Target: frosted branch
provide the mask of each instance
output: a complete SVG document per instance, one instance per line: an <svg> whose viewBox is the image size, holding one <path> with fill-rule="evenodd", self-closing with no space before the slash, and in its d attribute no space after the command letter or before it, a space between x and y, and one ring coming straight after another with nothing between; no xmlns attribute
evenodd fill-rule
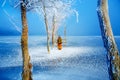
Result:
<svg viewBox="0 0 120 80"><path fill-rule="evenodd" d="M2 2L2 6L3 8L6 2L6 0L4 0L3 4Z"/></svg>

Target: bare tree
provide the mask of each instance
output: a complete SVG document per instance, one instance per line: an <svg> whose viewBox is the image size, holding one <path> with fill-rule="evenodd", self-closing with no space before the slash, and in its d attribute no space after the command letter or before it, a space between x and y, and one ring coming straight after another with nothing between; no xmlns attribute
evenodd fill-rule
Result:
<svg viewBox="0 0 120 80"><path fill-rule="evenodd" d="M31 68L32 66L30 62L30 58L28 50L28 28L26 16L26 11L25 0L22 0L21 7L21 13L22 25L22 29L21 42L22 53L23 59L23 69L22 76L22 80L31 80Z"/></svg>
<svg viewBox="0 0 120 80"><path fill-rule="evenodd" d="M110 76L110 80L120 80L120 65L119 52L117 48L117 45L116 45L112 30L109 17L108 10L108 0L98 0L98 11L97 11L100 24L102 38L103 40L104 46L106 49L108 53L107 55L108 57L107 56L108 62L108 68Z"/></svg>
<svg viewBox="0 0 120 80"><path fill-rule="evenodd" d="M56 33L59 29L60 26L62 26L67 18L67 17L71 16L71 14L75 13L75 14L78 18L77 11L76 10L72 8L72 5L73 1L69 0L68 1L64 1L60 0L61 1L54 1L52 4L54 5L52 9L53 13L51 14L53 14L53 18L52 23L53 23L52 30L52 46L53 48L56 41L55 40L56 38L55 37ZM65 29L66 31L66 28Z"/></svg>
<svg viewBox="0 0 120 80"><path fill-rule="evenodd" d="M66 35L67 37L66 32L67 32L66 29L67 29L65 25L64 28L64 46L66 46L67 40Z"/></svg>
<svg viewBox="0 0 120 80"><path fill-rule="evenodd" d="M43 1L43 7L44 15L44 19L46 27L47 37L47 49L49 54L50 52L50 42L49 44L50 40L49 42L50 38L49 32L48 28L49 30L48 26L48 22L47 19L48 21L46 13L46 7Z"/></svg>
<svg viewBox="0 0 120 80"><path fill-rule="evenodd" d="M55 31L56 25L55 18L55 14L53 17L53 22L52 35L52 47L54 47L55 41Z"/></svg>

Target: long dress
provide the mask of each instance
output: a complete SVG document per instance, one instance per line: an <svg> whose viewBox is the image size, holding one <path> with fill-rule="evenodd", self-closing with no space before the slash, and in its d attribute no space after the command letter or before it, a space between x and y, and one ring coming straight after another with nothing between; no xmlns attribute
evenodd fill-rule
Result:
<svg viewBox="0 0 120 80"><path fill-rule="evenodd" d="M62 48L62 39L63 38L59 37L58 36L57 43L58 50L61 50Z"/></svg>

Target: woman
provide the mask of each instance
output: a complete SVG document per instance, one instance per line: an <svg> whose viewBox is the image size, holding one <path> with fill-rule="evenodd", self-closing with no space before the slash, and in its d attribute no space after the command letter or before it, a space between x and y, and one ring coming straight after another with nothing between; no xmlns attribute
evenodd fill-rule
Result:
<svg viewBox="0 0 120 80"><path fill-rule="evenodd" d="M57 40L57 46L60 51L62 48L62 38L59 36Z"/></svg>

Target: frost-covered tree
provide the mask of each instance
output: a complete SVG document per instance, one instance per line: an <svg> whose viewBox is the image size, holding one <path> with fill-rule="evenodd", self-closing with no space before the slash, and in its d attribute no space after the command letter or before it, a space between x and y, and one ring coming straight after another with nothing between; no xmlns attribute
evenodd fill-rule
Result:
<svg viewBox="0 0 120 80"><path fill-rule="evenodd" d="M98 0L98 9L97 11L100 24L100 26L102 37L104 43L104 47L106 48L108 55L107 53L108 58L107 56L108 62L108 68L110 76L110 80L120 80L120 63L119 52L117 48L117 45L116 45L112 30L109 17L108 8L108 0Z"/></svg>
<svg viewBox="0 0 120 80"><path fill-rule="evenodd" d="M30 62L30 58L28 50L28 28L26 16L26 8L25 1L27 0L20 0L22 1L21 4L21 14L22 26L22 30L21 43L22 52L23 60L23 69L22 76L22 80L31 80L31 70L30 66L31 66Z"/></svg>
<svg viewBox="0 0 120 80"><path fill-rule="evenodd" d="M64 25L64 23L67 18L68 17L72 15L74 12L78 18L78 15L76 14L78 14L76 10L72 8L72 5L73 1L68 0L67 2L60 0L57 1L54 1L52 4L54 5L52 9L53 13L52 12L53 18L52 25L53 23L52 30L52 45L54 48L55 38L56 32L57 32L60 26Z"/></svg>
<svg viewBox="0 0 120 80"><path fill-rule="evenodd" d="M19 7L21 11L21 17L22 27L21 42L22 55L23 59L23 67L22 76L22 80L32 80L31 73L32 64L30 62L30 57L28 49L28 32L27 17L26 18L27 7L28 1L26 0L16 0L12 1L14 0L9 0L9 1L11 5L11 6L15 7L15 8L19 6Z"/></svg>

